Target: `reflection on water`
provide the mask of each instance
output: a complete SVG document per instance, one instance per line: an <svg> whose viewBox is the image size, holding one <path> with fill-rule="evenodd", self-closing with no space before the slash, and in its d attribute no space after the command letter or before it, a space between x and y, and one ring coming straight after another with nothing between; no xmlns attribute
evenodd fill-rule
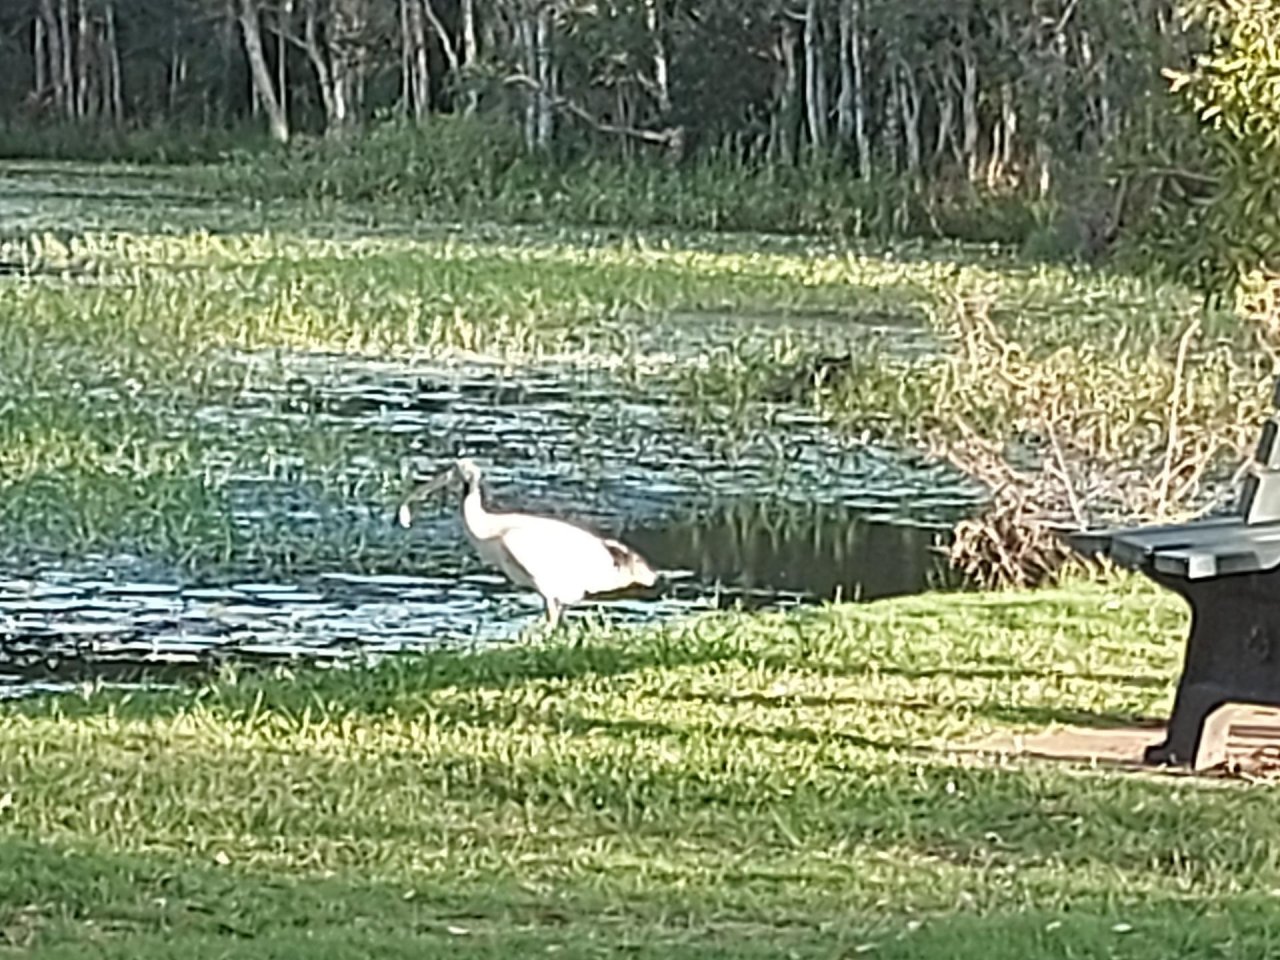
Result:
<svg viewBox="0 0 1280 960"><path fill-rule="evenodd" d="M959 584L935 547L943 532L936 528L869 520L865 516L837 507L794 507L745 502L700 516L690 522L656 528L637 528L627 532L627 540L647 556L658 558L665 568L688 569L699 584L714 585L722 595L749 606L772 605L789 596L801 600L869 600Z"/></svg>
<svg viewBox="0 0 1280 960"><path fill-rule="evenodd" d="M382 362L343 356L274 354L242 356L251 380L231 404L204 407L195 413L203 427L233 431L239 442L247 432L348 435L355 445L388 436L406 453L405 464L430 473L461 452L480 462L496 502L517 509L573 515L601 524L659 525L742 500L783 504L825 503L868 512L888 519L947 525L981 499L981 491L955 469L906 450L861 442L829 428L816 413L791 405L777 405L744 422L725 423L722 418L688 419L670 402L671 384L622 387L608 373L547 364L513 369L485 362ZM259 524L274 513L295 512L299 486L293 476L280 485L259 474L235 475L237 513L246 523ZM353 456L344 479L353 489L361 486L372 464ZM367 504L368 510L385 511L385 505Z"/></svg>

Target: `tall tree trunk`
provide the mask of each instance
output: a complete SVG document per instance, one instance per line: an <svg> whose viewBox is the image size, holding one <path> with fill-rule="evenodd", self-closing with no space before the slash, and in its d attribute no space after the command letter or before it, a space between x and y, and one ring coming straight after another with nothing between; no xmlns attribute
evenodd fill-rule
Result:
<svg viewBox="0 0 1280 960"><path fill-rule="evenodd" d="M47 47L45 19L38 11L33 20L32 52L34 72L34 91L38 97L43 96L45 90L49 83L50 70L47 58Z"/></svg>
<svg viewBox="0 0 1280 960"><path fill-rule="evenodd" d="M327 118L326 135L333 137L345 136L358 122L363 86L363 32L365 25L365 12L364 0L334 0L329 23L328 54L330 85L330 108Z"/></svg>
<svg viewBox="0 0 1280 960"><path fill-rule="evenodd" d="M427 119L430 106L430 78L428 54L428 44L421 0L401 0L404 89L404 101L408 112L419 124Z"/></svg>
<svg viewBox="0 0 1280 960"><path fill-rule="evenodd" d="M288 126L289 100L288 73L287 69L288 53L286 45L286 37L291 28L293 5L292 0L283 0L277 12L277 86L281 111Z"/></svg>
<svg viewBox="0 0 1280 960"><path fill-rule="evenodd" d="M410 23L412 13L410 0L398 0L399 4L401 86L401 107L404 113L411 116L414 112L413 67L413 30Z"/></svg>
<svg viewBox="0 0 1280 960"><path fill-rule="evenodd" d="M899 158L901 154L901 117L899 105L900 94L899 89L900 80L899 71L891 66L897 58L896 50L887 57L891 68L887 70L887 91L882 103L881 152L885 158L886 170L892 175L900 172Z"/></svg>
<svg viewBox="0 0 1280 960"><path fill-rule="evenodd" d="M105 0L105 47L107 82L106 111L117 124L123 121L124 110L123 105L122 72L114 7L114 0Z"/></svg>
<svg viewBox="0 0 1280 960"><path fill-rule="evenodd" d="M460 15L464 65L471 70L475 68L479 58L479 46L477 33L474 0L461 0ZM473 83L467 82L464 112L469 116L475 112L479 104L479 95Z"/></svg>
<svg viewBox="0 0 1280 960"><path fill-rule="evenodd" d="M176 21L172 26L171 41L167 74L167 84L166 105L169 113L175 112L179 103L181 89L185 83L187 72L186 54L179 42L179 25ZM255 110L257 101L255 97Z"/></svg>
<svg viewBox="0 0 1280 960"><path fill-rule="evenodd" d="M627 85L617 83L614 88L615 110L618 125L624 127L630 127L632 111L627 94ZM626 137L618 137L619 156L626 163L634 154L634 146L630 138Z"/></svg>
<svg viewBox="0 0 1280 960"><path fill-rule="evenodd" d="M68 119L74 119L76 110L71 17L70 0L60 0L58 21L59 43L61 54L61 77L60 84L64 112Z"/></svg>
<svg viewBox="0 0 1280 960"><path fill-rule="evenodd" d="M993 127L991 155L987 166L987 185L993 189L1002 178L1006 176L1011 166L1018 129L1018 118L1012 81L1006 79L999 84L999 115Z"/></svg>
<svg viewBox="0 0 1280 960"><path fill-rule="evenodd" d="M670 113L672 107L670 89L670 68L665 33L665 25L661 18L658 0L645 0L646 22L651 41L653 54L654 88L660 114L665 119Z"/></svg>
<svg viewBox="0 0 1280 960"><path fill-rule="evenodd" d="M536 64L533 19L532 11L526 8L517 9L512 27L514 44L523 74L533 80L536 75ZM524 91L522 124L526 150L532 152L536 149L537 107L537 93L532 82Z"/></svg>
<svg viewBox="0 0 1280 960"><path fill-rule="evenodd" d="M999 83L998 115L992 128L992 148L987 167L987 186L993 188L1007 175L1012 163L1018 124L1018 118L1013 79L1006 74ZM1020 43L1012 34L1008 6L1000 6L995 28L1001 45L1016 54L1020 49Z"/></svg>
<svg viewBox="0 0 1280 960"><path fill-rule="evenodd" d="M960 22L960 38L959 55L961 63L961 78L962 151L970 182L977 182L980 168L979 146L981 133L978 97L978 64L972 36L969 27L967 17L962 16Z"/></svg>
<svg viewBox="0 0 1280 960"><path fill-rule="evenodd" d="M804 24L805 80L808 125L811 144L815 151L822 152L827 146L828 101L822 31L818 4L818 0L807 0Z"/></svg>
<svg viewBox="0 0 1280 960"><path fill-rule="evenodd" d="M868 127L868 106L866 61L867 40L865 32L864 0L853 0L851 7L851 20L852 28L850 50L854 89L854 138L858 153L859 175L865 181L872 177L872 151Z"/></svg>
<svg viewBox="0 0 1280 960"><path fill-rule="evenodd" d="M321 41L319 36L317 0L305 0L304 13L304 46L315 74L326 119L326 129L332 121L335 98L328 51Z"/></svg>
<svg viewBox="0 0 1280 960"><path fill-rule="evenodd" d="M913 179L918 180L922 164L922 151L920 131L921 99L918 81L912 67L904 57L897 56L897 70L900 80L897 86L901 116L901 127L904 137L906 171Z"/></svg>
<svg viewBox="0 0 1280 960"><path fill-rule="evenodd" d="M1095 150L1102 144L1109 142L1112 136L1106 49L1101 57L1096 56L1091 31L1086 28L1079 31L1078 42L1079 70L1086 78L1091 92L1086 98L1086 105L1088 129L1084 149Z"/></svg>
<svg viewBox="0 0 1280 960"><path fill-rule="evenodd" d="M798 38L795 23L790 17L784 17L779 32L779 58L782 68L777 97L778 106L774 118L774 154L783 164L795 164L800 121L800 70L796 52Z"/></svg>
<svg viewBox="0 0 1280 960"><path fill-rule="evenodd" d="M91 114L91 34L86 0L77 0L76 7L77 18L76 31L76 39L75 112L78 117L85 118Z"/></svg>
<svg viewBox="0 0 1280 960"><path fill-rule="evenodd" d="M1036 184L1037 194L1040 199L1044 199L1049 194L1052 184L1053 154L1052 146L1044 135L1038 135L1036 141L1035 151L1036 167Z"/></svg>
<svg viewBox="0 0 1280 960"><path fill-rule="evenodd" d="M534 27L535 57L537 89L536 102L535 146L542 152L550 148L553 131L553 120L552 103L554 79L552 64L552 13L550 2L541 2L538 7Z"/></svg>
<svg viewBox="0 0 1280 960"><path fill-rule="evenodd" d="M956 141L955 128L955 99L951 83L947 77L955 70L947 53L947 63L941 66L931 64L928 69L929 80L936 111L936 130L933 157L940 162L949 146L956 164L964 164L963 155Z"/></svg>
<svg viewBox="0 0 1280 960"><path fill-rule="evenodd" d="M272 84L272 80L264 52L261 33L260 16L257 0L237 0L237 16L249 65L255 98L267 115L270 135L277 143L286 143L289 138L289 129L286 116Z"/></svg>
<svg viewBox="0 0 1280 960"><path fill-rule="evenodd" d="M1067 79L1072 73L1068 59L1069 47L1067 28L1078 7L1078 0L1068 0L1060 16L1053 19L1053 27L1042 59L1051 59L1053 65L1051 77L1059 78L1060 82L1041 86L1038 105L1036 139L1037 189L1041 199L1047 196L1052 186L1054 159L1053 133L1061 131L1061 125L1068 112L1062 108L1061 100ZM1073 97L1079 96L1078 89L1072 92Z"/></svg>
<svg viewBox="0 0 1280 960"><path fill-rule="evenodd" d="M1105 53L1098 59L1098 75L1100 91L1098 101L1100 138L1104 142L1110 142L1121 133L1117 120L1119 113L1112 108L1111 91L1111 84L1109 70L1109 56Z"/></svg>
<svg viewBox="0 0 1280 960"><path fill-rule="evenodd" d="M835 106L836 116L836 136L840 145L848 151L852 146L854 123L854 101L855 95L852 45L854 32L854 0L840 0L838 16L838 72L839 84Z"/></svg>
<svg viewBox="0 0 1280 960"><path fill-rule="evenodd" d="M456 79L460 72L461 66L459 57L453 39L440 19L433 5L433 0L421 0L423 11L437 37L446 60L451 75Z"/></svg>

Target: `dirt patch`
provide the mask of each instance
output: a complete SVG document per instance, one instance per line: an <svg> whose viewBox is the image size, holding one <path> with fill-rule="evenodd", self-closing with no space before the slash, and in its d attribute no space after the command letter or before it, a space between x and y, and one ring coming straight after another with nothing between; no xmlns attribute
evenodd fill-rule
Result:
<svg viewBox="0 0 1280 960"><path fill-rule="evenodd" d="M1162 721L1139 721L1131 725L1108 727L1059 726L1031 733L1001 732L977 742L955 746L953 752L987 758L1045 760L1139 772L1205 776L1271 782L1280 781L1280 709L1231 705L1222 709L1221 719L1207 723L1196 771L1187 766L1159 766L1143 763L1144 749L1165 740L1165 726Z"/></svg>
<svg viewBox="0 0 1280 960"><path fill-rule="evenodd" d="M1002 732L980 741L958 747L956 752L998 756L1004 758L1022 757L1146 770L1154 769L1143 762L1143 752L1149 746L1164 740L1164 722L1153 722L1102 728L1092 727L1061 726L1033 733Z"/></svg>

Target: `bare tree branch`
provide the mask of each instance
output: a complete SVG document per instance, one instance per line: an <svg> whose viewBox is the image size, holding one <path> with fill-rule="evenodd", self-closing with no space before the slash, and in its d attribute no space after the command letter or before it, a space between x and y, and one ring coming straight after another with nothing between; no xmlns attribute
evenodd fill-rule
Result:
<svg viewBox="0 0 1280 960"><path fill-rule="evenodd" d="M683 148L684 129L678 125L656 130L617 125L601 120L580 104L567 97L551 94L541 88L540 84L533 78L521 73L513 73L504 78L504 84L542 92L548 99L553 109L561 110L581 120L599 132L627 137L678 151Z"/></svg>
<svg viewBox="0 0 1280 960"><path fill-rule="evenodd" d="M457 75L461 69L459 57L456 47L446 28L435 11L432 0L421 0L422 8L429 22L438 36L443 51L451 72Z"/></svg>

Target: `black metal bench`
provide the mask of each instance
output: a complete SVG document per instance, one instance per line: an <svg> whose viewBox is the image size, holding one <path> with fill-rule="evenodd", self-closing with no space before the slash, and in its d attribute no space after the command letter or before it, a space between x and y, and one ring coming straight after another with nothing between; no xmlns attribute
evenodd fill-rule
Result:
<svg viewBox="0 0 1280 960"><path fill-rule="evenodd" d="M1251 475L1247 477L1233 513L1180 524L1073 534L1067 539L1078 552L1109 556L1117 565L1136 570L1185 598L1193 614L1184 667L1165 741L1146 749L1147 763L1195 764L1207 717L1226 702L1280 706L1280 415L1278 411L1264 425ZM1277 380L1274 404L1280 411L1280 384Z"/></svg>

